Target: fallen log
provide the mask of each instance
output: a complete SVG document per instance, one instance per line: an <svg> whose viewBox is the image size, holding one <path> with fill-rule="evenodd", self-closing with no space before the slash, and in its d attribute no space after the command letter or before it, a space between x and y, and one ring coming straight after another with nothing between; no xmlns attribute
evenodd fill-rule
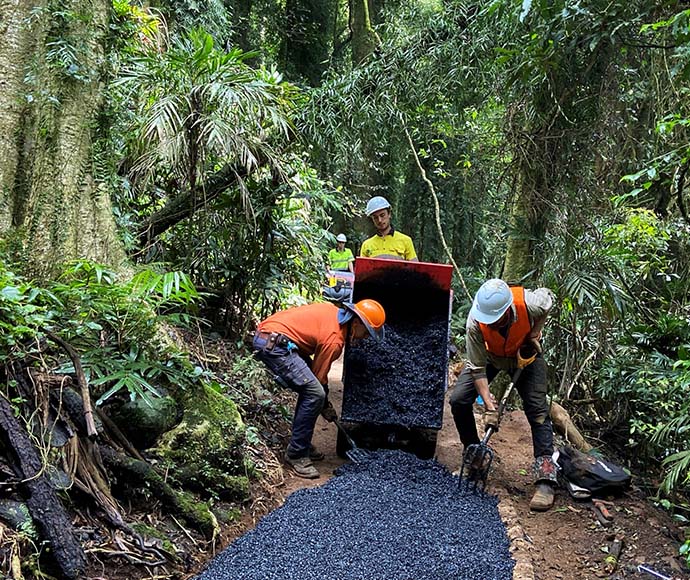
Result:
<svg viewBox="0 0 690 580"><path fill-rule="evenodd" d="M586 440L574 424L568 412L558 403L552 401L551 405L550 414L555 430L577 449L585 453L589 452L593 448Z"/></svg>
<svg viewBox="0 0 690 580"><path fill-rule="evenodd" d="M76 536L71 521L54 488L44 473L42 462L26 431L15 418L11 404L4 395L0 395L0 436L11 460L17 476L21 480L17 487L26 500L26 505L40 535L50 545L50 554L61 573L60 577L70 580L82 578L86 567L86 556Z"/></svg>

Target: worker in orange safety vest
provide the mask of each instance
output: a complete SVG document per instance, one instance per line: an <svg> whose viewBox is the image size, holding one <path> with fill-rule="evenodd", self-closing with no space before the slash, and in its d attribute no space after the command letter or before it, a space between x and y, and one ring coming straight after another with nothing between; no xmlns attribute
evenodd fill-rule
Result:
<svg viewBox="0 0 690 580"><path fill-rule="evenodd" d="M518 354L522 345L529 345L537 354L535 360L523 369L515 385L522 399L524 410L531 428L535 461L534 465L536 489L529 506L534 511L547 511L553 504L557 468L553 458L553 431L547 399L547 372L540 341L545 322L554 300L552 292L545 288L529 290L519 286L511 287L501 279L490 279L482 285L475 296L466 324L466 340L467 362L456 382L449 400L454 420L464 447L480 442L472 409L478 394L482 397L485 407L484 422L485 428L492 426L497 431L499 418L495 399L489 390L489 384L502 369L513 376L518 365Z"/></svg>

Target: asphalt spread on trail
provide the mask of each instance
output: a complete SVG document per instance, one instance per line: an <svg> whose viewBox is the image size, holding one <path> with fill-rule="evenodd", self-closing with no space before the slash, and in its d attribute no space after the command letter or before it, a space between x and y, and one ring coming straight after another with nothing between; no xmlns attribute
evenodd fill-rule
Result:
<svg viewBox="0 0 690 580"><path fill-rule="evenodd" d="M495 496L463 492L458 486L458 479L435 460L422 460L401 450L374 451L364 462L345 464L336 471L336 476L320 487L300 490L289 496L283 505L263 518L255 528L238 539L212 561L196 580L510 580L514 566L505 527L500 519Z"/></svg>

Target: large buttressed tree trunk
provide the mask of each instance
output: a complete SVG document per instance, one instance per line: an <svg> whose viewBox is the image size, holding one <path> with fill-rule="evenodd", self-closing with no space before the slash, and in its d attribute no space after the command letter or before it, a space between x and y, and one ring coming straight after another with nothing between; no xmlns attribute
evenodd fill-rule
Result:
<svg viewBox="0 0 690 580"><path fill-rule="evenodd" d="M49 275L56 264L67 259L82 257L113 265L121 264L125 256L117 236L108 191L94 180L94 133L103 101L104 44L108 28L110 4L107 0L75 0L68 2L14 1L0 0L0 32L3 39L0 45L0 101L0 239L27 264L29 271L38 276Z"/></svg>

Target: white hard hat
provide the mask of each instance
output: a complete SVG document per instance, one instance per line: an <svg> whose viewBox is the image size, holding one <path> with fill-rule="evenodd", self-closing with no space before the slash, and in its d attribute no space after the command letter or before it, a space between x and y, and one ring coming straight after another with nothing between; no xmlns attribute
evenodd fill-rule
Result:
<svg viewBox="0 0 690 580"><path fill-rule="evenodd" d="M338 242L347 242L347 238L346 238L345 234L341 233L337 235L336 240Z"/></svg>
<svg viewBox="0 0 690 580"><path fill-rule="evenodd" d="M474 299L470 314L476 321L486 324L492 324L500 319L513 302L513 295L507 283L499 279L490 279L483 284L479 289Z"/></svg>
<svg viewBox="0 0 690 580"><path fill-rule="evenodd" d="M380 196L375 196L368 201L366 208L366 216L369 217L374 213L382 209L390 209L391 207L390 203L384 197Z"/></svg>

